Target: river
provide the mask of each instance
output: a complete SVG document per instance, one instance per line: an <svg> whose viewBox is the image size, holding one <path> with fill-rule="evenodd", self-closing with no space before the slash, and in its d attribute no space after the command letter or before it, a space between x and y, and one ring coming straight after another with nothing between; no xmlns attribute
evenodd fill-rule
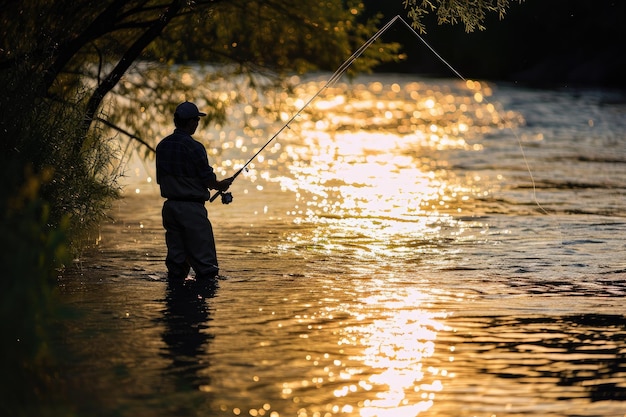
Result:
<svg viewBox="0 0 626 417"><path fill-rule="evenodd" d="M67 352L60 362L68 400L80 416L158 417L163 416L376 417L566 417L624 417L626 410L626 97L618 92L596 89L535 90L516 86L388 74L364 76L330 87L237 178L231 189L235 200L230 204L206 203L216 235L222 278L216 291L203 293L168 288L164 266L165 246L153 162L130 163L124 198L115 203L95 245L59 278L61 299L75 314L65 319L53 344ZM231 175L286 121L287 112L279 122L250 116L253 136L236 123L249 113L242 107L231 114L232 126L201 126L196 136L210 151L210 160L221 177ZM303 80L288 101L292 112L324 84L325 77Z"/></svg>

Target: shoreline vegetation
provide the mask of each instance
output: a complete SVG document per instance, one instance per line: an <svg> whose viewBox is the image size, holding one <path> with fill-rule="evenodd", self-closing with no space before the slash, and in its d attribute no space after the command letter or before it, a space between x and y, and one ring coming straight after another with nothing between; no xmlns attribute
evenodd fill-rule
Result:
<svg viewBox="0 0 626 417"><path fill-rule="evenodd" d="M81 133L75 127L81 123L79 105L32 99L28 91L32 79L29 75L11 85L25 94L5 95L0 99L5 117L4 130L6 147L0 159L0 216L0 238L3 278L0 285L2 320L0 331L5 339L1 349L3 376L0 380L0 414L16 416L73 416L63 403L63 385L53 363L60 352L53 352L47 342L54 331L54 322L64 315L61 303L57 296L57 279L65 267L70 264L90 235L106 214L111 202L119 196L118 175L110 167L117 151L97 131L89 135L90 147L77 154L69 149L72 135Z"/></svg>

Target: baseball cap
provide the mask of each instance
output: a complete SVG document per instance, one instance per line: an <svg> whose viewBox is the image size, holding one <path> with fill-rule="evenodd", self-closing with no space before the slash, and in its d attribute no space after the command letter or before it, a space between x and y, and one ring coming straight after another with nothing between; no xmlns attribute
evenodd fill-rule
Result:
<svg viewBox="0 0 626 417"><path fill-rule="evenodd" d="M198 107L195 104L188 101L185 101L177 106L175 113L180 119L190 119L201 116L206 116L207 114L199 111Z"/></svg>

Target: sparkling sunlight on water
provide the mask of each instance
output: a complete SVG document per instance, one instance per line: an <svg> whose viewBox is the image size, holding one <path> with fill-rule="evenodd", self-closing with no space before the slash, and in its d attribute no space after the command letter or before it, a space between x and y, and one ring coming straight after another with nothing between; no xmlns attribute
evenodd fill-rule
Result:
<svg viewBox="0 0 626 417"><path fill-rule="evenodd" d="M233 204L206 203L216 232L221 271L227 276L214 294L182 294L166 286L163 260L165 248L153 162L131 162L127 197L110 210L112 221L103 225L97 246L61 279L64 298L81 316L67 325L62 338L74 354L66 366L71 395L84 415L130 416L409 417L623 417L626 413L625 353L626 319L622 306L626 290L626 264L624 260L626 149L624 106L604 104L605 92L578 94L526 90L472 81L424 80L411 76L375 75L332 86L265 150L233 184ZM277 92L266 101L281 104L278 114L255 113L248 101L235 105L225 126L202 126L196 136L210 151L209 157L219 176L233 175L324 83L323 79L295 80L295 93ZM170 121L147 106L144 113L156 140L172 129ZM196 101L202 106L202 96L214 95L231 101L238 89L199 86Z"/></svg>

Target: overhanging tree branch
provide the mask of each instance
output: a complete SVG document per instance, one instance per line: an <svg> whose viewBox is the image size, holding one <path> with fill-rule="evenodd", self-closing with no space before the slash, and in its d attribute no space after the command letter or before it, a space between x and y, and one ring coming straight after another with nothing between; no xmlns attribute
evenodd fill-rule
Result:
<svg viewBox="0 0 626 417"><path fill-rule="evenodd" d="M80 35L61 46L53 63L46 70L44 77L44 87L46 92L50 89L59 74L84 45L109 31L113 27L117 13L123 8L127 1L123 0L116 0L107 7Z"/></svg>
<svg viewBox="0 0 626 417"><path fill-rule="evenodd" d="M170 3L162 14L126 51L116 66L103 81L97 87L91 96L86 107L83 128L85 135L82 135L82 140L77 140L73 145L73 151L78 154L81 150L88 131L92 123L105 95L112 90L128 69L150 43L161 34L163 30L180 11L183 2L180 0L175 0Z"/></svg>
<svg viewBox="0 0 626 417"><path fill-rule="evenodd" d="M126 130L114 124L103 118L97 117L96 120L113 129L121 133L138 142L149 150L154 154L156 151L154 147L138 136L129 132Z"/></svg>

